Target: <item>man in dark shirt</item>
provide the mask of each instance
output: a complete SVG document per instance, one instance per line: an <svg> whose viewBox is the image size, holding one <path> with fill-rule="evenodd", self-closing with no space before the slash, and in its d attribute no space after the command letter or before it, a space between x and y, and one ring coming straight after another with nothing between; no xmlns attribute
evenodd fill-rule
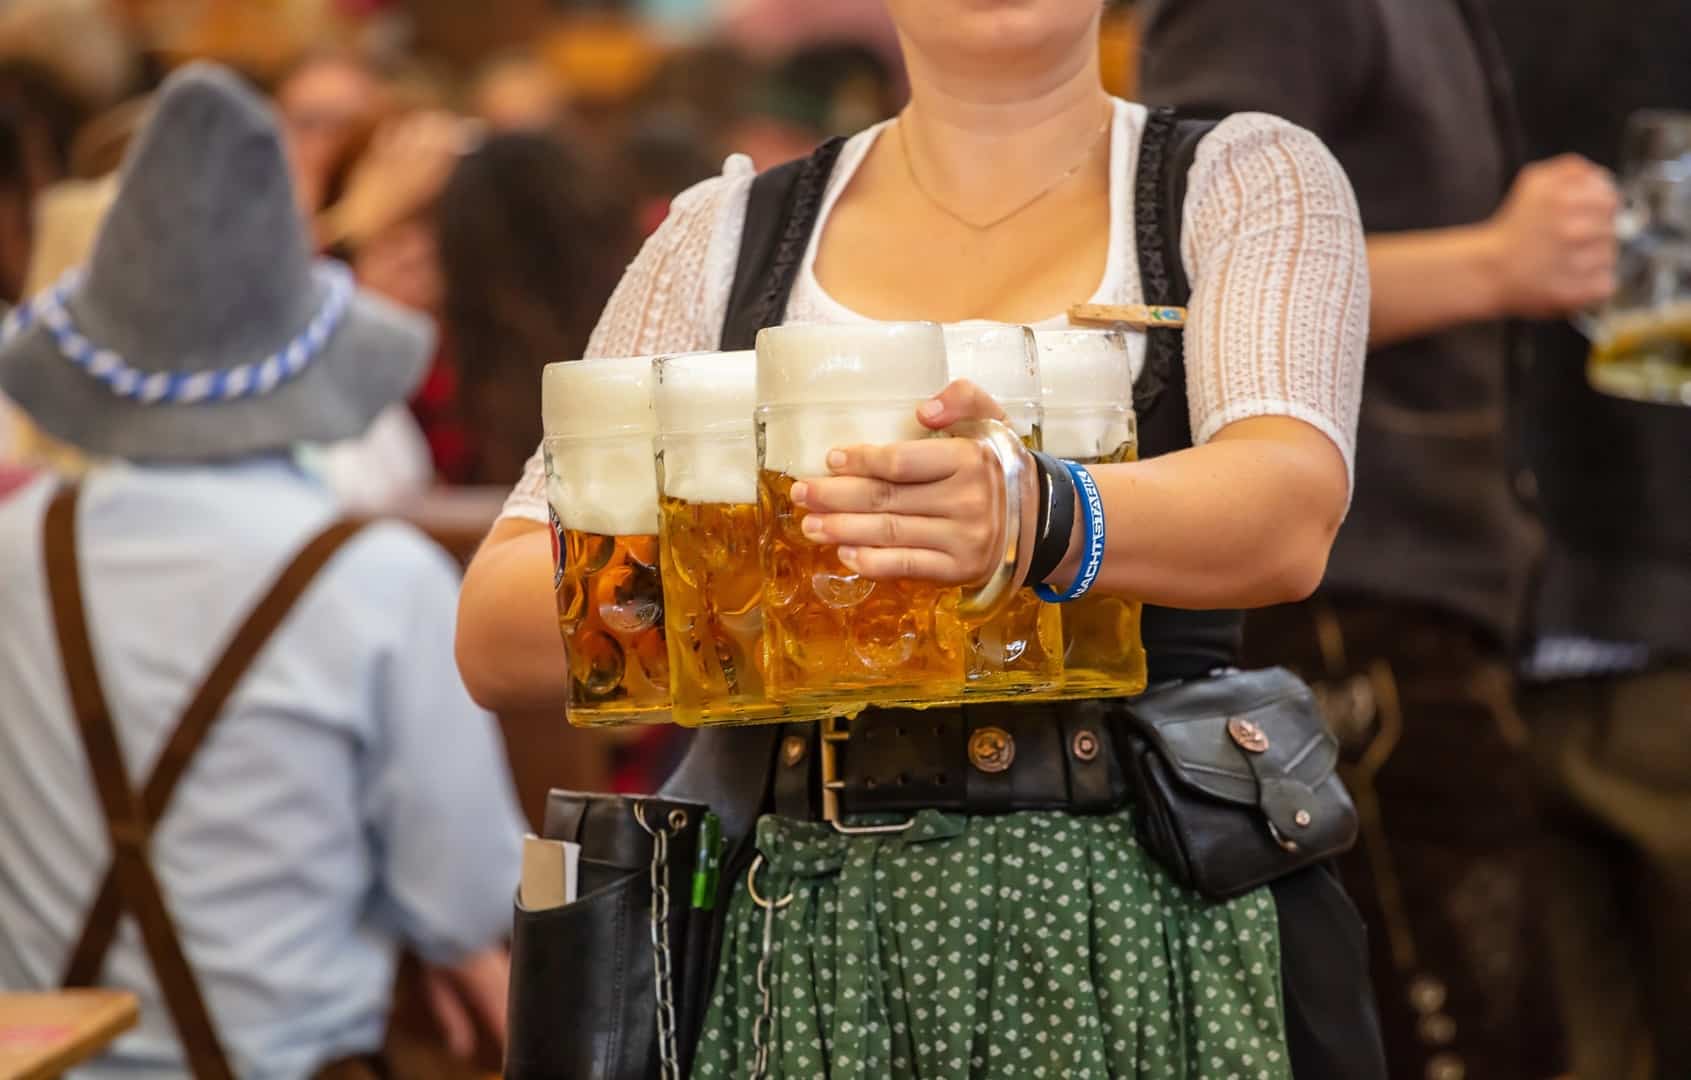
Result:
<svg viewBox="0 0 1691 1080"><path fill-rule="evenodd" d="M1312 681L1348 751L1348 777L1363 817L1363 843L1341 867L1374 929L1376 984L1393 1075L1439 1080L1541 1078L1561 1065L1554 1014L1537 967L1537 906L1527 887L1532 826L1522 725L1513 707L1510 654L1538 541L1534 526L1513 493L1505 403L1512 315L1564 312L1598 300L1612 288L1614 195L1604 173L1581 159L1565 158L1520 169L1513 105L1499 53L1475 0L1148 0L1140 98L1215 113L1256 109L1286 117L1321 134L1352 177L1368 237L1374 300L1352 506L1320 592L1308 603L1252 615L1245 650L1253 663L1289 663Z"/></svg>
<svg viewBox="0 0 1691 1080"><path fill-rule="evenodd" d="M1536 327L1534 363L1521 381L1525 446L1549 543L1536 602L1522 707L1531 729L1552 848L1544 896L1574 1071L1579 1077L1691 1078L1691 843L1691 531L1691 411L1606 398L1589 390L1584 374L1587 343L1565 323ZM1682 0L1634 0L1620 9L1602 0L1494 0L1498 29L1515 73L1528 145L1534 153L1580 152L1618 169L1625 118L1639 109L1691 109L1691 7Z"/></svg>

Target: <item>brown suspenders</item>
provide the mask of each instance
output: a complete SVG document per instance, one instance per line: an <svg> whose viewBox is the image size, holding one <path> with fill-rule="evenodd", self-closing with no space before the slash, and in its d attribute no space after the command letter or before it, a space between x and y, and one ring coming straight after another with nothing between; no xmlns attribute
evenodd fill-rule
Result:
<svg viewBox="0 0 1691 1080"><path fill-rule="evenodd" d="M135 916L153 970L196 1080L233 1080L233 1074L183 949L148 855L150 832L167 808L174 789L209 734L231 692L327 560L362 527L363 522L337 521L311 540L284 569L230 641L167 740L152 773L139 792L130 785L119 742L91 650L76 549L76 487L62 489L49 506L44 525L44 555L57 640L77 726L106 821L112 856L62 980L66 986L92 985L98 979L125 907Z"/></svg>

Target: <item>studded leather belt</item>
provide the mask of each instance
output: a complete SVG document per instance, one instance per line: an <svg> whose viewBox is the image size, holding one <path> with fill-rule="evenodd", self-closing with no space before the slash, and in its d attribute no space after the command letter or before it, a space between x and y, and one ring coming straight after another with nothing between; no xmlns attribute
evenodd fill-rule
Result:
<svg viewBox="0 0 1691 1080"><path fill-rule="evenodd" d="M1124 804L1129 790L1118 759L1115 727L1121 704L1107 701L1005 703L930 709L869 709L852 720L788 725L778 745L774 786L775 810L784 816L831 821L849 831L853 816L935 809L980 814L1059 809L1100 813Z"/></svg>

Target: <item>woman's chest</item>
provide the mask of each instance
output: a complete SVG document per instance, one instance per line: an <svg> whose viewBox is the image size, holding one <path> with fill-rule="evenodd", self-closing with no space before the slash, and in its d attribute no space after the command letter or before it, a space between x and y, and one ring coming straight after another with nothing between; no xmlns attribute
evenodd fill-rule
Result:
<svg viewBox="0 0 1691 1080"><path fill-rule="evenodd" d="M817 245L812 275L801 275L788 318L841 317L848 313L879 320L919 319L948 322L982 319L1018 323L1038 322L1065 313L1071 305L1098 299L1121 301L1119 295L1100 296L1100 290L1118 283L1124 275L1110 272L1121 257L1112 251L1109 209L1106 198L1075 198L989 229L975 229L935 216L870 214L842 204L826 221Z"/></svg>

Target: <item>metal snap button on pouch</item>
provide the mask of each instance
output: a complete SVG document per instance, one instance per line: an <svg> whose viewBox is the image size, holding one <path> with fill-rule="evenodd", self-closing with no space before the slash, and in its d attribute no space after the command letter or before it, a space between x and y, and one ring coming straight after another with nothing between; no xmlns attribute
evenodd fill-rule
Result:
<svg viewBox="0 0 1691 1080"><path fill-rule="evenodd" d="M1227 730L1230 737L1235 743L1247 752L1259 754L1268 751L1270 744L1267 735L1258 724L1242 716L1228 718Z"/></svg>

